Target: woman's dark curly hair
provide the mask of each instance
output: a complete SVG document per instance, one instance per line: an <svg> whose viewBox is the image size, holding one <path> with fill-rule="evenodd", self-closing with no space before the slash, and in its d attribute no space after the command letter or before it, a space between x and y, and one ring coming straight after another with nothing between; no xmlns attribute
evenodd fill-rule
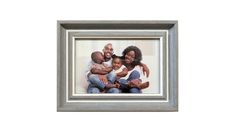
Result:
<svg viewBox="0 0 235 132"><path fill-rule="evenodd" d="M126 54L131 51L134 51L135 53L135 58L131 65L133 66L140 65L141 65L142 55L141 51L138 47L134 46L130 46L128 47L123 51L122 56L123 54L123 59L124 59Z"/></svg>

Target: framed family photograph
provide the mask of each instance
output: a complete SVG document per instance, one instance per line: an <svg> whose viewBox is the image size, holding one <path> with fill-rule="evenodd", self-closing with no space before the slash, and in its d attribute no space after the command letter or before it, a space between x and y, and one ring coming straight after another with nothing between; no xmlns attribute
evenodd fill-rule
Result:
<svg viewBox="0 0 235 132"><path fill-rule="evenodd" d="M88 21L70 21L57 21L57 111L62 112L114 112L118 111L122 112L130 112L173 111L178 111L178 21Z"/></svg>

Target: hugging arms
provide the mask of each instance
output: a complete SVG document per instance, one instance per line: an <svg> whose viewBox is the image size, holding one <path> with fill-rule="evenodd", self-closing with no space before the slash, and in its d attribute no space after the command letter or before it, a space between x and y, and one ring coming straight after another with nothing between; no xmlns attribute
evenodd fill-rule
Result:
<svg viewBox="0 0 235 132"><path fill-rule="evenodd" d="M120 57L115 56L117 57L112 58L113 54L113 51L112 44L108 44L104 47L103 52L103 54L99 53L101 57L95 58L93 56L93 65L97 65L96 66L91 67L90 72L90 74L92 74L91 78L87 78L90 83L88 87L88 93L99 93L103 91L105 87L108 94L109 93L141 93L141 89L146 88L148 87L149 83L147 83L143 84L141 80L141 74L139 73L144 73L148 78L149 74L149 70L147 66L145 64L141 63L142 57L141 51L140 51L138 47L132 46L127 47L123 52L122 56ZM106 84L110 84L110 86L106 87ZM98 65L102 65L103 67L102 68L98 66Z"/></svg>

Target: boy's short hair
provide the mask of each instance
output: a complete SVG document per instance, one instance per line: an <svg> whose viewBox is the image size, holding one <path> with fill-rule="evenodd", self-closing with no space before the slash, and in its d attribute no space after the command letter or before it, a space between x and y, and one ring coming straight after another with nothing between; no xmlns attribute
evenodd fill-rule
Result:
<svg viewBox="0 0 235 132"><path fill-rule="evenodd" d="M91 57L92 60L94 61L95 60L97 55L99 54L103 55L102 52L98 51L94 51L96 52L92 52Z"/></svg>

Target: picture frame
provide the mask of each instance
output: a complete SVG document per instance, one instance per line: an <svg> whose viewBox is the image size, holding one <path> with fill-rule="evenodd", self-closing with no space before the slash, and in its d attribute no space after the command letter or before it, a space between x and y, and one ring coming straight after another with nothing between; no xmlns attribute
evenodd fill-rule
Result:
<svg viewBox="0 0 235 132"><path fill-rule="evenodd" d="M138 21L84 21L58 20L57 23L57 111L60 112L159 112L164 111L168 112L173 111L178 111L178 21L158 21L154 20ZM77 48L75 43L80 40L95 40L99 39L106 40L110 40L110 38L117 40L129 39L133 40L137 39L146 40L154 40L159 41L161 49L158 53L160 57L159 66L159 74L161 89L159 88L161 92L157 94L105 94L75 94L76 76L76 68L80 67L77 62L80 60L76 60Z"/></svg>

